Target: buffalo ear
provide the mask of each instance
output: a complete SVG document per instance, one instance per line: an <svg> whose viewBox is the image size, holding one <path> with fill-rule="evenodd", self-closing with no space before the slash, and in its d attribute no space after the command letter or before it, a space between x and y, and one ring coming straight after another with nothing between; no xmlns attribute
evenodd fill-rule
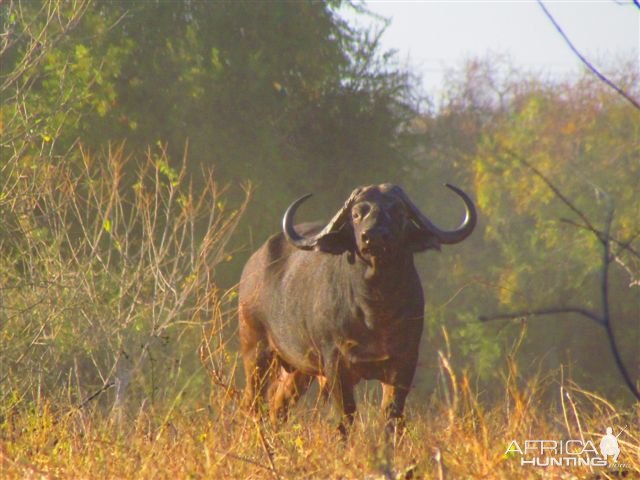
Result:
<svg viewBox="0 0 640 480"><path fill-rule="evenodd" d="M314 248L315 250L327 253L339 255L347 251L353 251L355 248L352 229L346 225L339 230L326 233L319 238Z"/></svg>
<svg viewBox="0 0 640 480"><path fill-rule="evenodd" d="M408 244L412 251L412 252L417 253L430 249L441 250L440 243L436 237L426 232L415 224L414 222L410 221L407 226L407 231L406 236Z"/></svg>

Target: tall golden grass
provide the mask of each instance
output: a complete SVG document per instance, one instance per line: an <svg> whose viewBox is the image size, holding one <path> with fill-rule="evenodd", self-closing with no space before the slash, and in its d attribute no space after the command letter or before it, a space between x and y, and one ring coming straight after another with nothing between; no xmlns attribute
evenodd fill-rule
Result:
<svg viewBox="0 0 640 480"><path fill-rule="evenodd" d="M638 434L638 410L621 412L605 399L571 384L556 385L555 390L563 398L559 411L550 411L543 397L552 380L533 381L523 388L510 379L504 386L504 401L492 407L482 407L467 378L464 374L457 384L459 395L457 410L441 401L420 407L420 399L412 399L406 430L394 438L387 438L377 406L370 401L361 402L357 420L347 441L340 440L328 408L308 401L299 406L288 423L276 429L262 420L244 414L228 389L214 388L207 405L199 408L176 408L164 414L146 408L120 422L97 411L56 407L46 402L4 418L2 429L1 465L3 478L247 478L638 478L640 474L640 438ZM537 439L564 440L572 438L590 440L597 446L607 426L628 427L619 439L621 454L618 460L623 466L617 469L583 467L535 467L521 465L517 456L504 455L511 440Z"/></svg>
<svg viewBox="0 0 640 480"><path fill-rule="evenodd" d="M174 170L161 148L137 165L116 147L101 160L79 149L74 162L54 163L15 157L0 168L0 205L5 227L0 238L0 301L0 344L2 355L0 378L0 465L2 478L397 478L632 478L640 476L640 406L621 407L564 379L561 374L521 374L515 351L506 358L502 384L494 386L500 401L484 402L468 373L456 371L448 349L438 355L441 380L431 398L410 395L406 429L388 437L378 407L379 391L370 385L361 393L357 420L347 441L340 440L333 411L310 393L285 424L275 428L262 417L249 416L239 408L236 349L231 345L234 291L219 288L214 270L229 257L228 240L245 204L235 209L227 207L212 174L203 171L201 192L196 196L188 180L186 159ZM504 454L511 441L583 439L598 444L607 426L628 427L619 438L621 468L565 467L540 468L521 465L517 456Z"/></svg>

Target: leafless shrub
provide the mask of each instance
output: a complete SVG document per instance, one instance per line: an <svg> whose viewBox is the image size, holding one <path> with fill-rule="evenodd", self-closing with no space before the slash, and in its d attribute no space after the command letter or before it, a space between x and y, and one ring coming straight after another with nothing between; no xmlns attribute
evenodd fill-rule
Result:
<svg viewBox="0 0 640 480"><path fill-rule="evenodd" d="M28 162L15 158L0 168L0 279L0 348L2 352L1 399L3 406L65 394L71 404L84 406L108 390L116 412L132 398L135 404L169 398L189 383L200 369L195 349L204 325L217 318L215 329L221 329L220 302L225 301L214 280L216 267L230 258L225 247L249 197L238 209L227 209L211 172L203 172L203 189L195 193L188 179L186 155L178 170L171 167L165 151L149 152L144 161L136 163L119 148L110 149L107 155L98 158L79 148L75 159L56 164Z"/></svg>

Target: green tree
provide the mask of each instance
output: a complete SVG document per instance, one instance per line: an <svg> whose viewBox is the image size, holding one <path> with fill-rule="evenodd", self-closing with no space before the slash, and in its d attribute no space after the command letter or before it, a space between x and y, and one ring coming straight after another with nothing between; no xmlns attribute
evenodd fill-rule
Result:
<svg viewBox="0 0 640 480"><path fill-rule="evenodd" d="M47 51L32 73L28 97L3 102L3 117L9 117L23 105L40 117L41 140L50 140L55 154L63 154L78 138L88 149L99 150L109 142L126 141L128 151L138 153L158 144L168 145L169 158L180 159L187 144L196 189L202 166L215 166L218 178L236 185L249 179L255 186L254 199L244 223L257 241L277 229L278 219L289 201L308 190L320 195L313 213L319 218L326 217L357 184L403 179L411 137L403 126L412 116L408 75L390 68L392 57L379 48L379 35L354 29L342 20L337 12L350 4L341 1L321 2L176 1L130 2L103 0L86 5L82 16ZM40 13L36 6L17 3L4 7L10 22L27 32ZM30 46L22 41L7 58L8 70L14 67ZM230 192L229 201L242 201L242 191ZM61 2L49 1L50 8L64 9Z"/></svg>
<svg viewBox="0 0 640 480"><path fill-rule="evenodd" d="M430 257L426 287L436 308L428 314L432 332L441 322L448 326L460 350L460 362L473 368L485 378L492 377L515 330L500 323L478 324L478 314L577 304L598 311L600 300L601 249L591 233L563 222L562 218L581 221L521 159L545 174L595 224L601 226L610 202L616 207L612 236L638 250L638 222L640 210L637 194L640 188L640 114L598 80L587 76L574 83L547 82L516 74L499 63L473 62L462 70L441 110L425 121L425 145L415 160L429 182L459 181L462 186L474 186L481 217L478 233L453 253ZM542 361L546 368L569 364L575 378L595 388L625 390L609 357L606 340L600 327L582 317L559 315L532 320L522 351L522 362ZM613 250L618 259L612 271L613 320L623 355L637 377L637 365L632 364L639 340L637 280L640 270L638 259L623 248ZM624 65L617 81L639 97L637 73ZM430 292L429 277L438 285Z"/></svg>

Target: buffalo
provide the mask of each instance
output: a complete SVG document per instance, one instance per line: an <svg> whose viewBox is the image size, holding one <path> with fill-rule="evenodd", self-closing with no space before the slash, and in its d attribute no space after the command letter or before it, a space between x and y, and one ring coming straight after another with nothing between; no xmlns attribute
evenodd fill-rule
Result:
<svg viewBox="0 0 640 480"><path fill-rule="evenodd" d="M286 418L288 410L317 377L344 417L339 428L344 434L352 422L356 409L354 386L362 379L377 379L383 384L382 408L390 425L402 419L404 406L416 369L423 323L424 302L422 286L412 258L415 253L461 242L471 235L477 222L477 214L473 202L463 191L452 185L446 185L464 201L466 214L460 226L452 231L441 230L424 215L399 186L386 183L356 188L328 224L294 224L295 211L310 195L303 196L291 204L284 214L282 232L272 236L250 258L244 268L239 285L239 332L246 382L243 399L244 407L257 409L262 400L268 401L271 419L275 422Z"/></svg>

